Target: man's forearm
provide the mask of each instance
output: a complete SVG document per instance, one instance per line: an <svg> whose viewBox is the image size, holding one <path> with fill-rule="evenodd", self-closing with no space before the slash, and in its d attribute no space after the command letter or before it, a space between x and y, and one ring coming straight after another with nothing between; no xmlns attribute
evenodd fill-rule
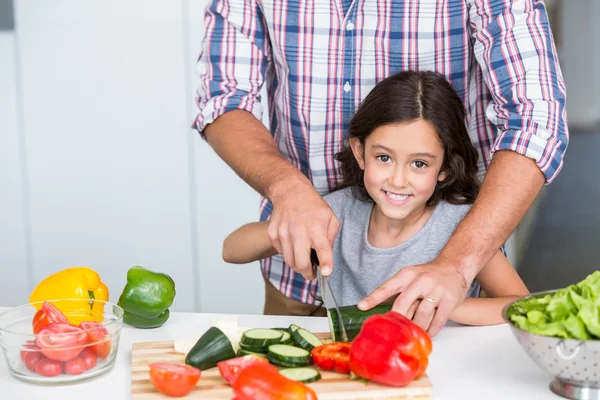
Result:
<svg viewBox="0 0 600 400"><path fill-rule="evenodd" d="M219 156L246 182L265 197L273 200L284 191L284 178L287 185L310 184L307 178L285 158L281 154L269 132L263 124L250 113L240 110L234 110L221 115L211 124L206 127L205 132L207 141Z"/></svg>
<svg viewBox="0 0 600 400"><path fill-rule="evenodd" d="M544 176L537 166L534 160L512 151L500 151L495 153L482 185L479 195L470 211L459 225L445 247L440 254L440 258L449 260L461 269L466 279L470 282L488 262L498 249L506 240L522 219L542 188L545 181Z"/></svg>

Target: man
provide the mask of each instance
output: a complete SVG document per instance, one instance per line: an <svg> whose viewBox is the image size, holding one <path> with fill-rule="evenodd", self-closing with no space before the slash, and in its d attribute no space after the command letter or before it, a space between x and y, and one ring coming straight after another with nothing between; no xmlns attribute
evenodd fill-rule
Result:
<svg viewBox="0 0 600 400"><path fill-rule="evenodd" d="M341 180L334 154L341 149L353 111L376 83L395 72L406 69L435 70L446 76L462 98L467 110L466 124L480 157L480 173L485 176L479 197L442 252L429 264L405 268L361 302L360 308L369 308L396 294L394 310L403 313L416 306L414 321L436 335L455 306L464 299L471 282L519 223L544 184L552 181L560 170L568 142L565 106L566 93L543 1L526 0L411 0L403 1L381 0L283 1L274 0L213 0L206 13L206 35L199 65L201 73L196 128L237 174L263 195L261 220L270 219L269 238L281 255L261 262L267 290L265 314L289 313L314 314L317 281L313 279L309 249L316 249L325 276L333 269L331 248L340 224L321 196L334 189ZM271 131L263 126L259 91L267 81Z"/></svg>

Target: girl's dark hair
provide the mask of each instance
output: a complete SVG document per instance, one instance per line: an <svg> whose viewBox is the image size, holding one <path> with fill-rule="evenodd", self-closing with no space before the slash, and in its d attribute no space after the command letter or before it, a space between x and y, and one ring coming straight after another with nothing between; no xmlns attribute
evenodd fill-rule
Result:
<svg viewBox="0 0 600 400"><path fill-rule="evenodd" d="M471 142L465 123L465 110L461 100L453 88L442 75L429 71L403 71L387 78L377 84L364 100L349 124L349 138L358 138L364 149L365 140L376 128L386 125L413 121L421 119L430 123L436 131L445 153L442 168L447 174L446 178L437 184L433 194L427 202L427 206L436 205L441 199L453 204L472 204L477 196L480 184L477 175L477 165L478 153ZM352 186L355 197L364 200L371 199L364 185L364 172L359 166L348 143L343 150L335 156L341 164L342 182L338 189Z"/></svg>

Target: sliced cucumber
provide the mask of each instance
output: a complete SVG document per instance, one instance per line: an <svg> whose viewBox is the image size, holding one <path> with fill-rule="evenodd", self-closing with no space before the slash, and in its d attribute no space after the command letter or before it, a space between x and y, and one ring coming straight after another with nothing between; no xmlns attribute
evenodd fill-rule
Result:
<svg viewBox="0 0 600 400"><path fill-rule="evenodd" d="M288 329L289 333L292 334L296 330L301 328L297 325L293 324L291 324Z"/></svg>
<svg viewBox="0 0 600 400"><path fill-rule="evenodd" d="M289 345L277 344L269 346L267 356L268 360L273 363L276 364L289 367L298 367L310 364L311 360L310 352L301 348Z"/></svg>
<svg viewBox="0 0 600 400"><path fill-rule="evenodd" d="M242 349L246 351L261 353L265 353L266 355L268 348L268 346L264 346L260 347L256 346L248 346L242 343L240 343L240 349Z"/></svg>
<svg viewBox="0 0 600 400"><path fill-rule="evenodd" d="M299 381L304 383L308 383L317 381L321 379L320 373L316 369L308 367L300 367L296 368L285 368L278 371L286 377L292 380Z"/></svg>
<svg viewBox="0 0 600 400"><path fill-rule="evenodd" d="M243 348L252 347L266 347L272 344L280 343L283 333L280 331L272 329L250 329L243 334L240 344Z"/></svg>
<svg viewBox="0 0 600 400"><path fill-rule="evenodd" d="M293 341L290 333L286 331L284 332L282 332L282 337L280 343L281 344L293 344Z"/></svg>
<svg viewBox="0 0 600 400"><path fill-rule="evenodd" d="M361 311L355 305L339 307L341 318L343 322L346 333L348 337L348 341L352 341L358 334L365 320L369 317L376 314L382 314L391 310L393 304L389 303L384 303L366 311ZM332 341L342 341L342 336L341 329L339 325L339 320L337 312L335 308L327 309L328 320L332 337Z"/></svg>
<svg viewBox="0 0 600 400"><path fill-rule="evenodd" d="M240 357L248 355L253 355L267 358L267 354L265 353L254 352L242 349L240 349L237 354L238 357Z"/></svg>
<svg viewBox="0 0 600 400"><path fill-rule="evenodd" d="M296 343L298 345L307 351L311 351L314 347L322 346L323 342L310 332L302 328L300 328L292 332L292 337Z"/></svg>
<svg viewBox="0 0 600 400"><path fill-rule="evenodd" d="M201 370L209 369L216 366L218 362L230 359L236 357L236 355L229 339L219 328L211 327L201 336L185 358L185 363Z"/></svg>

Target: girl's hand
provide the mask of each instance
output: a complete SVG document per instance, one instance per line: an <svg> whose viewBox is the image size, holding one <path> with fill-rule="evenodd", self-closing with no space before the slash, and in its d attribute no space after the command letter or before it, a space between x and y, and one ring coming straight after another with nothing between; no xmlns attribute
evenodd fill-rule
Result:
<svg viewBox="0 0 600 400"><path fill-rule="evenodd" d="M393 305L393 310L410 318L430 334L430 336L435 336L443 327L454 308L465 299L469 286L464 275L454 264L437 258L432 263L403 268L386 282L381 285L359 303L358 307L362 310L367 310L379 304L394 295L398 295Z"/></svg>
<svg viewBox="0 0 600 400"><path fill-rule="evenodd" d="M268 237L275 248L284 258L286 264L296 272L311 280L315 278L313 273L310 255L311 248L315 248L320 264L321 272L325 277L333 271L333 260L332 247L339 229L339 221L329 206L315 190L312 186L301 184L289 185L289 190L280 191L281 195L272 199L274 206L268 229Z"/></svg>

